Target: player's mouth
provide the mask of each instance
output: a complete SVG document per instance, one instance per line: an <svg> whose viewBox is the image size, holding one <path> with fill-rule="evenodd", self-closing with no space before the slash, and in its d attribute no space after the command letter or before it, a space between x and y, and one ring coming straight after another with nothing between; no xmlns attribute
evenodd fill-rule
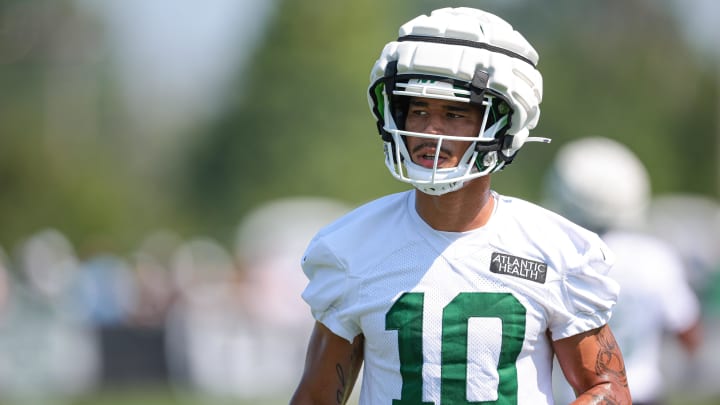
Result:
<svg viewBox="0 0 720 405"><path fill-rule="evenodd" d="M437 154L437 167L440 168L444 166L449 159L450 155L449 151L442 149L438 152L435 146L430 146L426 144L419 145L413 149L413 153L414 161L419 165L426 168L434 168L436 156Z"/></svg>

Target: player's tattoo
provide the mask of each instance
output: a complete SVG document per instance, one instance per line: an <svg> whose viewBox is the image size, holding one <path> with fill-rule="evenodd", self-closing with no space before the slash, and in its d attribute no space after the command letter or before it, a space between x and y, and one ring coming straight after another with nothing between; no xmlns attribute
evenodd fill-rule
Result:
<svg viewBox="0 0 720 405"><path fill-rule="evenodd" d="M601 349L598 352L595 366L595 370L598 375L607 375L624 387L628 386L626 371L619 347L613 335L604 329L598 334L598 341ZM609 404L614 402L605 402Z"/></svg>
<svg viewBox="0 0 720 405"><path fill-rule="evenodd" d="M347 381L345 377L345 372L341 364L336 364L336 371L338 379L339 387L336 393L336 400L338 404L342 404L345 397L345 393L347 388Z"/></svg>
<svg viewBox="0 0 720 405"><path fill-rule="evenodd" d="M338 404L344 404L349 396L354 380L358 371L355 369L357 361L362 358L363 354L362 344L356 344L351 352L347 370L344 369L342 364L337 363L335 367L339 385L336 394L336 400Z"/></svg>
<svg viewBox="0 0 720 405"><path fill-rule="evenodd" d="M620 405L620 402L615 399L616 398L605 396L597 395L593 395L593 400L594 398L593 404L596 405Z"/></svg>

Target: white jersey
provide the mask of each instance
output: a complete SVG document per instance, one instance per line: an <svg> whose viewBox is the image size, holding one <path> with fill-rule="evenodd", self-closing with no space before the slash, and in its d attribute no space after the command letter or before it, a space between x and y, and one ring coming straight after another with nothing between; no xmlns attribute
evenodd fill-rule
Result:
<svg viewBox="0 0 720 405"><path fill-rule="evenodd" d="M688 330L700 317L700 306L697 298L686 280L682 261L669 246L653 237L625 231L614 231L603 235L603 239L617 255L616 263L609 275L619 282L622 290L611 325L616 338L623 352L630 389L634 400L641 402L656 400L662 392L662 379L660 365L661 346L664 333L669 332L675 334Z"/></svg>
<svg viewBox="0 0 720 405"><path fill-rule="evenodd" d="M317 320L348 341L360 334L365 336L364 363L360 404L456 404L481 401L494 401L505 404L552 404L551 368L553 355L549 340L567 337L604 325L610 317L618 292L617 284L605 275L612 261L610 253L598 236L549 211L522 200L493 194L496 201L495 210L487 224L476 230L460 233L435 231L421 219L415 209L415 191L408 191L379 199L357 209L320 231L310 244L303 259L303 268L310 281L303 294Z"/></svg>

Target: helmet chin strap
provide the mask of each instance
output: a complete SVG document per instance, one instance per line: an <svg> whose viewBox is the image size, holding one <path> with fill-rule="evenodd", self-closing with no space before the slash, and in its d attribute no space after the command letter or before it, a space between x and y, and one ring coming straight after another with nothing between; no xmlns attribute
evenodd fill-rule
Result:
<svg viewBox="0 0 720 405"><path fill-rule="evenodd" d="M476 152L486 152L499 151L502 147L503 141L499 138L497 137L497 133L502 130L505 126L509 117L506 115L499 119L490 127L485 130L482 135L482 139L490 139L492 142L476 142L475 147Z"/></svg>
<svg viewBox="0 0 720 405"><path fill-rule="evenodd" d="M458 182L450 183L441 185L429 186L415 185L416 189L417 189L424 193L429 195L438 196L461 189L465 183L463 180Z"/></svg>

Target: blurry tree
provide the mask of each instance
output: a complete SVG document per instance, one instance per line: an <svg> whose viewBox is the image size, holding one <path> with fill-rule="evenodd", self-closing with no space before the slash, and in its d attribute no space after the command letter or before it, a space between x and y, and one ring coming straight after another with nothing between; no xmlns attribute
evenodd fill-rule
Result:
<svg viewBox="0 0 720 405"><path fill-rule="evenodd" d="M718 77L713 71L716 67L694 54L680 33L677 23L660 2L648 1L596 0L581 2L569 0L554 0L549 2L515 1L513 7L506 7L498 12L525 34L536 47L540 55L539 67L545 80L541 119L533 134L553 138L551 145L530 144L520 151L519 157L507 170L494 177L495 186L499 191L535 200L539 197L541 179L555 153L562 144L577 137L599 135L616 139L628 145L648 166L652 176L653 192L690 191L717 197L717 157L718 129L714 115L718 108Z"/></svg>
<svg viewBox="0 0 720 405"><path fill-rule="evenodd" d="M210 229L219 230L228 236L243 213L269 199L300 194L334 197L358 203L380 194L403 188L387 175L383 162L382 146L374 124L370 119L366 96L369 72L384 41L396 34L396 27L406 16L398 3L376 0L361 2L343 0L334 2L289 0L284 2L276 21L269 27L263 44L246 76L238 79L244 83L245 91L229 104L225 115L202 136L198 136L199 144L191 149L187 192L192 211L202 212Z"/></svg>
<svg viewBox="0 0 720 405"><path fill-rule="evenodd" d="M710 66L702 62L683 41L675 22L658 3L650 1L627 2L622 0L592 1L579 3L568 0L555 0L551 10L546 4L533 3L515 11L519 21L531 16L529 38L539 38L540 68L544 75L545 91L540 122L535 134L554 138L550 147L531 145L516 162L525 169L515 171L513 167L497 178L512 189L515 183L524 185L515 192L530 198L537 196L538 177L561 144L576 137L598 135L614 138L628 145L648 166L652 176L653 190L658 193L682 190L717 196L716 182L716 147L718 130L713 116L718 107L717 79Z"/></svg>
<svg viewBox="0 0 720 405"><path fill-rule="evenodd" d="M19 240L40 229L51 227L59 229L80 245L100 237L117 249L129 248L137 242L138 230L157 222L172 211L162 204L169 196L161 197L156 191L163 189L147 183L146 178L135 178L128 162L132 151L131 139L117 125L123 118L115 102L113 85L106 77L110 67L101 44L102 28L77 8L75 2L67 0L46 1L7 0L0 3L0 225L0 245L10 248Z"/></svg>

